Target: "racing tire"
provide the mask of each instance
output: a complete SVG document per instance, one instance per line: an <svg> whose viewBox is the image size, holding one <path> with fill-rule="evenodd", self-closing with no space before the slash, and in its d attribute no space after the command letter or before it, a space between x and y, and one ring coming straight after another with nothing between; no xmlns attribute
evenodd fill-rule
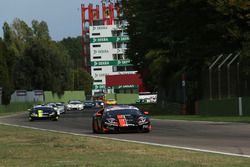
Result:
<svg viewBox="0 0 250 167"><path fill-rule="evenodd" d="M94 127L94 121L92 121L92 132L95 134L99 133L98 132Z"/></svg>
<svg viewBox="0 0 250 167"><path fill-rule="evenodd" d="M149 133L151 131L148 129L146 130L144 130L143 133Z"/></svg>
<svg viewBox="0 0 250 167"><path fill-rule="evenodd" d="M57 116L52 119L54 121L58 121L59 117L60 116Z"/></svg>
<svg viewBox="0 0 250 167"><path fill-rule="evenodd" d="M31 122L35 120L31 117L29 117L29 121Z"/></svg>
<svg viewBox="0 0 250 167"><path fill-rule="evenodd" d="M138 133L149 133L151 131L148 129L144 129L141 127L140 126L137 130Z"/></svg>
<svg viewBox="0 0 250 167"><path fill-rule="evenodd" d="M104 131L103 124L101 122L101 127L100 132L101 134L105 134L108 133Z"/></svg>

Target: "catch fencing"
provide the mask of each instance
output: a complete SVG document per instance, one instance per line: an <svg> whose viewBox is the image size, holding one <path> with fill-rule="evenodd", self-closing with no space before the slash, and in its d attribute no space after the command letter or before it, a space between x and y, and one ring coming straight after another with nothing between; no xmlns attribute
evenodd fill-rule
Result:
<svg viewBox="0 0 250 167"><path fill-rule="evenodd" d="M239 97L250 96L250 80L246 73L245 74L244 70L246 66L243 61L242 63L240 60L240 52L233 54L222 54L218 56L215 60L213 60L209 67L204 69L202 73L202 77L203 95L202 99L211 99L209 100L218 99L222 99L235 97Z"/></svg>

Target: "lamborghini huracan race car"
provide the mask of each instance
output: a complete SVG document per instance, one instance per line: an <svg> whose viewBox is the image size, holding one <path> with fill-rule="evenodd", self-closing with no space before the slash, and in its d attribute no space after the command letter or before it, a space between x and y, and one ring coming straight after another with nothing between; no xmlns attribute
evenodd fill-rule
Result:
<svg viewBox="0 0 250 167"><path fill-rule="evenodd" d="M32 121L38 119L50 119L56 121L59 119L58 111L52 107L51 106L47 106L39 105L38 106L34 106L33 108L29 110L29 121Z"/></svg>
<svg viewBox="0 0 250 167"><path fill-rule="evenodd" d="M113 106L108 106L98 111L93 115L92 122L92 127L93 133L99 133L120 132L128 132L132 131L137 132L149 132L151 129L151 125L150 120L147 115L148 115L148 112L146 112L142 113L139 109L133 106L125 105L117 105Z"/></svg>

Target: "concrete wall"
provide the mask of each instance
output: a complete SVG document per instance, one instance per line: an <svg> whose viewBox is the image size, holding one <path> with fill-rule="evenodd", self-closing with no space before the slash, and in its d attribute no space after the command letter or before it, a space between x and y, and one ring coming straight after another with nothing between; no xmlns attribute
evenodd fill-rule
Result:
<svg viewBox="0 0 250 167"><path fill-rule="evenodd" d="M15 91L11 96L11 103L26 102L42 102L43 100L43 95L36 95L35 91L28 91L27 90L26 95L21 96L19 93L18 95L18 91Z"/></svg>

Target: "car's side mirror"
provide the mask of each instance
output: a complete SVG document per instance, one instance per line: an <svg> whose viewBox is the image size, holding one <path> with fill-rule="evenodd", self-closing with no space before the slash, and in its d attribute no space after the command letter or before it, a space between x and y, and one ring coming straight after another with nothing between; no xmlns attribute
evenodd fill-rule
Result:
<svg viewBox="0 0 250 167"><path fill-rule="evenodd" d="M144 111L144 115L149 115L149 112L148 111Z"/></svg>
<svg viewBox="0 0 250 167"><path fill-rule="evenodd" d="M94 115L97 117L103 116L102 115L102 114L98 112Z"/></svg>

